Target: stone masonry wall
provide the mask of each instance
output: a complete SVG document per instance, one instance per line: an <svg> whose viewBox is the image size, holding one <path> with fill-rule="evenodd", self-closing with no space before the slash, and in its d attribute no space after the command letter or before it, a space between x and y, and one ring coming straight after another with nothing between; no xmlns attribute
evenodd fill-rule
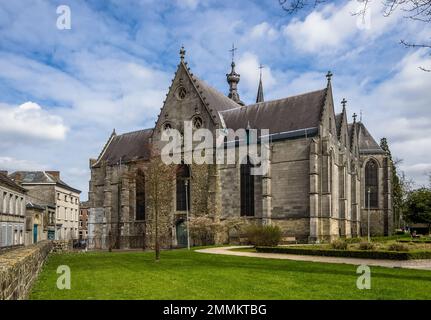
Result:
<svg viewBox="0 0 431 320"><path fill-rule="evenodd" d="M34 281L37 277L46 259L52 248L52 242L44 241L35 245L19 248L0 255L0 300L20 300L27 299L29 293Z"/></svg>

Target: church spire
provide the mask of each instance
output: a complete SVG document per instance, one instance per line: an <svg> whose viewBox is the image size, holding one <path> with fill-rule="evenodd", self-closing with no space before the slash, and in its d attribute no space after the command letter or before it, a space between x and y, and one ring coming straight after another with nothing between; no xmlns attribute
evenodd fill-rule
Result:
<svg viewBox="0 0 431 320"><path fill-rule="evenodd" d="M256 103L264 102L263 86L262 81L262 69L265 67L261 64L259 67L260 71L260 77L258 89L256 101Z"/></svg>
<svg viewBox="0 0 431 320"><path fill-rule="evenodd" d="M232 49L230 50L229 50L232 54L231 72L228 74L226 74L228 85L229 83L229 93L228 97L237 103L241 105L245 105L240 99L237 89L237 86L240 80L240 75L236 73L235 69L235 65L234 58L236 49L233 43Z"/></svg>

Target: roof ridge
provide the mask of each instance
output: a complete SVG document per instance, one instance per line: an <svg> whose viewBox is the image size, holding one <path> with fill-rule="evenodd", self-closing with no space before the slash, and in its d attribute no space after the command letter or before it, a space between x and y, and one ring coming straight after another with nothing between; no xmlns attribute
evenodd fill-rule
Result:
<svg viewBox="0 0 431 320"><path fill-rule="evenodd" d="M245 107L249 107L261 104L269 104L273 102L278 102L289 99L299 97L310 94L321 92L325 91L327 88L323 88L323 89L316 90L302 93L291 96L286 97L272 100L267 100L263 102L255 103L244 106L240 106L241 108ZM223 110L222 112L231 110L233 109Z"/></svg>
<svg viewBox="0 0 431 320"><path fill-rule="evenodd" d="M128 132L123 133L121 134L117 134L116 137L118 137L130 134L137 133L137 132L150 131L154 130L154 128L146 128L144 129L136 130Z"/></svg>

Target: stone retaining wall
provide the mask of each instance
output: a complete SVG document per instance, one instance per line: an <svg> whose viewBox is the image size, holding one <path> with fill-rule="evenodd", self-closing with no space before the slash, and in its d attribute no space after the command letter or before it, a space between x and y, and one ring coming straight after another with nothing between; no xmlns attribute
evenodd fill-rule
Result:
<svg viewBox="0 0 431 320"><path fill-rule="evenodd" d="M48 255L52 249L52 242L44 241L32 246L23 247L4 253L0 255L0 300L18 300L27 299L29 293L34 281L37 277Z"/></svg>
<svg viewBox="0 0 431 320"><path fill-rule="evenodd" d="M58 253L70 251L73 249L73 242L70 240L56 240L52 242L53 248L52 246L52 251L56 253Z"/></svg>

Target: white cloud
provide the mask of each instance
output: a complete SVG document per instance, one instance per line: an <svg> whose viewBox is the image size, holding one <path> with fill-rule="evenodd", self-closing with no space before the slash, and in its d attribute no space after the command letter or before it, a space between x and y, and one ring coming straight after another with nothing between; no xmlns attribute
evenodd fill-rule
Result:
<svg viewBox="0 0 431 320"><path fill-rule="evenodd" d="M241 76L241 90L246 92L257 93L257 89L258 85L260 70L259 69L260 63L258 58L256 55L246 51L243 55L241 55L237 63L237 71ZM262 76L264 84L264 87L270 87L275 85L276 81L271 72L270 67L266 66L262 71Z"/></svg>
<svg viewBox="0 0 431 320"><path fill-rule="evenodd" d="M381 35L390 25L395 23L399 16L398 12L387 18L383 17L381 11L381 3L377 1L370 2L368 9L368 16L352 15L362 8L356 0L352 0L341 6L330 4L323 6L321 10L314 10L302 20L295 18L288 25L283 28L283 34L293 42L296 48L306 52L315 53L323 52L323 53L340 51L342 49L351 48L350 42L357 40L372 39Z"/></svg>
<svg viewBox="0 0 431 320"><path fill-rule="evenodd" d="M271 40L277 37L278 36L278 32L275 28L271 27L269 23L267 22L263 22L259 24L258 24L251 28L250 35L251 38L261 38L263 37Z"/></svg>
<svg viewBox="0 0 431 320"><path fill-rule="evenodd" d="M182 8L187 8L192 10L196 9L199 4L200 0L177 0L176 2L178 6L180 6Z"/></svg>
<svg viewBox="0 0 431 320"><path fill-rule="evenodd" d="M6 170L10 172L17 171L30 170L28 171L35 170L46 170L46 165L42 165L36 162L27 160L17 159L13 157L0 157L0 169L2 170Z"/></svg>
<svg viewBox="0 0 431 320"><path fill-rule="evenodd" d="M61 140L65 139L68 128L64 125L61 117L51 114L36 103L31 102L27 102L17 107L12 107L5 105L0 105L0 133L10 135L17 135L21 137L28 137L52 140Z"/></svg>

